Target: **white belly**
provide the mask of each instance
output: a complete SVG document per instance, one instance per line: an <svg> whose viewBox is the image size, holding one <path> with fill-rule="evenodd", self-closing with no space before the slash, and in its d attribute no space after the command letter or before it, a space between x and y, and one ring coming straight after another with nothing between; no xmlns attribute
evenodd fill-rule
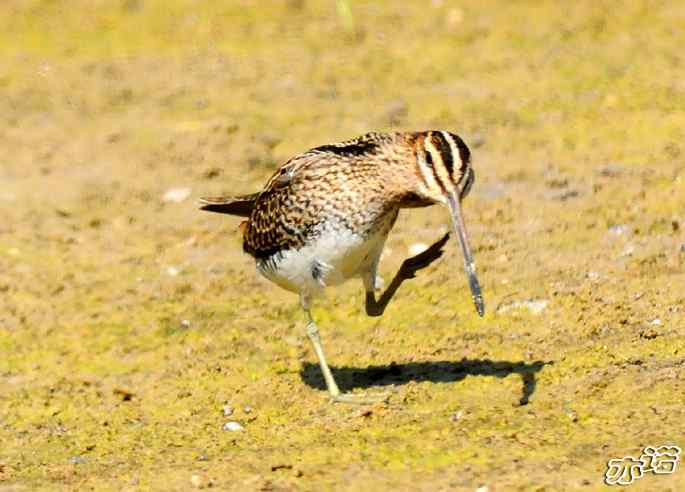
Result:
<svg viewBox="0 0 685 492"><path fill-rule="evenodd" d="M311 243L297 250L293 249L284 251L267 260L258 260L257 268L260 273L284 289L312 297L317 295L324 287L338 285L351 278L364 276L371 273L375 276L378 261L388 233L396 217L392 216L379 227L374 228L374 232L361 235L347 229L328 226L323 229Z"/></svg>

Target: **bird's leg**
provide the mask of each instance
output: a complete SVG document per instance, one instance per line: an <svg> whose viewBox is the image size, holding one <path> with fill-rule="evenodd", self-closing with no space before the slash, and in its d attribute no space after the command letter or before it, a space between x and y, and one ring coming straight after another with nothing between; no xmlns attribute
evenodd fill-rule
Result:
<svg viewBox="0 0 685 492"><path fill-rule="evenodd" d="M328 365L322 347L321 340L318 328L311 315L309 308L303 300L303 306L307 319L306 331L309 338L312 343L320 365L328 391L332 400L336 402L360 404L371 404L387 400L388 395L342 394L339 389Z"/></svg>
<svg viewBox="0 0 685 492"><path fill-rule="evenodd" d="M312 344L321 368L327 388L332 398L335 398L340 395L340 391L331 372L326 360L323 350L320 336L318 328L312 317L309 309L305 308L307 319L306 332Z"/></svg>
<svg viewBox="0 0 685 492"><path fill-rule="evenodd" d="M377 301L373 289L374 281L366 281L366 313L370 316L378 316L382 315L385 309L397 290L404 280L414 278L417 271L426 267L439 258L443 253L443 247L449 238L449 233L446 233L442 238L437 241L426 250L419 254L409 258L405 259L400 268L393 279L390 284Z"/></svg>

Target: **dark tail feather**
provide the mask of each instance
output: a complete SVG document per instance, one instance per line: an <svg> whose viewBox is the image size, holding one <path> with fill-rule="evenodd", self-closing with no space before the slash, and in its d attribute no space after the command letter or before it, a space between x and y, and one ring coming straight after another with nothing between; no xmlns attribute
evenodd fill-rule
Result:
<svg viewBox="0 0 685 492"><path fill-rule="evenodd" d="M200 198L201 210L227 214L244 217L250 217L255 201L259 195L259 193L249 195L232 197L218 197Z"/></svg>

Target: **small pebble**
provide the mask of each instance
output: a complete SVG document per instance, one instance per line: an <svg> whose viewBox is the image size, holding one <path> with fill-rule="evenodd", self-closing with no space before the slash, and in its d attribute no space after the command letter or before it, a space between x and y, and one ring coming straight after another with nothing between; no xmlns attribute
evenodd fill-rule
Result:
<svg viewBox="0 0 685 492"><path fill-rule="evenodd" d="M171 276L178 276L180 272L181 271L177 268L172 266L170 266L166 268L166 273Z"/></svg>
<svg viewBox="0 0 685 492"><path fill-rule="evenodd" d="M223 415L225 416L229 416L233 414L234 410L231 406L227 405L225 405L222 410L223 410Z"/></svg>
<svg viewBox="0 0 685 492"><path fill-rule="evenodd" d="M662 321L658 318L654 318L650 323L651 325L658 326L662 324Z"/></svg>
<svg viewBox="0 0 685 492"><path fill-rule="evenodd" d="M414 256L419 254L428 249L428 245L424 243L413 243L409 248L409 252L410 256Z"/></svg>
<svg viewBox="0 0 685 492"><path fill-rule="evenodd" d="M240 431L244 430L244 428L240 423L233 421L228 421L230 422L226 422L223 426L223 430L235 432L236 431Z"/></svg>
<svg viewBox="0 0 685 492"><path fill-rule="evenodd" d="M185 319L181 321L181 325L185 328L189 328L190 326L190 321L186 319Z"/></svg>
<svg viewBox="0 0 685 492"><path fill-rule="evenodd" d="M195 475L195 474L191 476L190 481L193 486L197 488L201 487L202 485L203 480L202 479L199 475Z"/></svg>
<svg viewBox="0 0 685 492"><path fill-rule="evenodd" d="M626 235L628 234L630 230L628 226L624 224L620 224L618 225L614 225L608 228L608 232L613 235L617 236Z"/></svg>
<svg viewBox="0 0 685 492"><path fill-rule="evenodd" d="M244 412L244 413L248 414L252 413L253 409L252 407L248 405L249 406L244 406L243 410Z"/></svg>
<svg viewBox="0 0 685 492"><path fill-rule="evenodd" d="M162 199L165 202L179 203L184 201L190 196L191 192L191 188L171 188L165 192Z"/></svg>
<svg viewBox="0 0 685 492"><path fill-rule="evenodd" d="M79 455L76 455L69 458L69 462L73 464L84 464L87 462L87 458Z"/></svg>
<svg viewBox="0 0 685 492"><path fill-rule="evenodd" d="M511 310L522 308L528 309L531 313L535 314L539 314L545 309L549 302L548 300L544 299L532 299L524 301L518 301L499 307L498 312L501 313L505 313Z"/></svg>
<svg viewBox="0 0 685 492"><path fill-rule="evenodd" d="M635 246L631 244L627 245L621 254L621 256L632 256L635 251Z"/></svg>
<svg viewBox="0 0 685 492"><path fill-rule="evenodd" d="M474 491L477 492L488 492L489 490L490 489L486 486L484 485L479 487Z"/></svg>

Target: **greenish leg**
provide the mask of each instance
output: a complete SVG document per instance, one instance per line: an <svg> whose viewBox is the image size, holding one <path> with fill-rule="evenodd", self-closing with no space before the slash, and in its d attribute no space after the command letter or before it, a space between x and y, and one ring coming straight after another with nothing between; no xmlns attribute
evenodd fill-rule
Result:
<svg viewBox="0 0 685 492"><path fill-rule="evenodd" d="M339 389L326 360L324 353L318 328L312 317L309 309L307 303L303 302L303 307L305 311L307 318L306 332L312 344L320 365L328 391L332 400L336 402L359 404L371 404L387 400L388 394L373 395L357 394L342 394Z"/></svg>
<svg viewBox="0 0 685 492"><path fill-rule="evenodd" d="M309 310L305 310L308 319L306 328L306 332L312 344L317 357L329 392L332 398L335 398L340 395L340 391L330 370L325 357L318 328L312 318Z"/></svg>

